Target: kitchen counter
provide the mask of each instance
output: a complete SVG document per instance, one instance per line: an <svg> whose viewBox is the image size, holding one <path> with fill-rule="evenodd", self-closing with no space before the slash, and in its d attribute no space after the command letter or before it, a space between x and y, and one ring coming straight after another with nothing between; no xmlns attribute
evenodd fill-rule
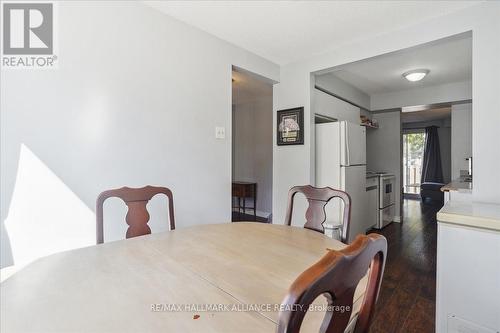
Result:
<svg viewBox="0 0 500 333"><path fill-rule="evenodd" d="M500 204L477 203L471 202L453 201L453 200L446 203L443 207L437 214L437 219L439 223L451 224L489 230L500 231Z"/></svg>
<svg viewBox="0 0 500 333"><path fill-rule="evenodd" d="M456 179L451 182L447 184L440 188L441 192L456 191L460 192L471 193L472 191L472 182L466 182L461 179Z"/></svg>

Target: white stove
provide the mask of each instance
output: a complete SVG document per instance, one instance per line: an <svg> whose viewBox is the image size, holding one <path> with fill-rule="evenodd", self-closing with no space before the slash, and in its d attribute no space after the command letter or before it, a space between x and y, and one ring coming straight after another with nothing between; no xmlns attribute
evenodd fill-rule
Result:
<svg viewBox="0 0 500 333"><path fill-rule="evenodd" d="M377 222L375 226L376 229L381 229L392 222L393 222L395 214L395 188L396 190L395 182L396 178L394 174L392 174L385 172L367 172L367 177L378 177L378 215Z"/></svg>

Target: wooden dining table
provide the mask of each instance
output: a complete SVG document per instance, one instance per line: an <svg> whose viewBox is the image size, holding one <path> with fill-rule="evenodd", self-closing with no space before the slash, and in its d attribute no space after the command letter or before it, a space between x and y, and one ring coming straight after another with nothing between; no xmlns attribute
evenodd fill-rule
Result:
<svg viewBox="0 0 500 333"><path fill-rule="evenodd" d="M300 273L317 261L330 249L342 249L344 244L312 230L289 226L244 222L193 226L64 252L38 259L0 284L0 331L5 332L272 332L276 331L280 305L290 285ZM318 333L324 312L312 311L307 315L301 331ZM351 316L353 324L363 296L367 277L358 284ZM321 298L316 303L327 303Z"/></svg>

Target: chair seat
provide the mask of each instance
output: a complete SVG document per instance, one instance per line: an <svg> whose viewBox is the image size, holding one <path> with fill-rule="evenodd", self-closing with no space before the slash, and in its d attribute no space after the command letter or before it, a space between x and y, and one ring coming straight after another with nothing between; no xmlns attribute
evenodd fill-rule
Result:
<svg viewBox="0 0 500 333"><path fill-rule="evenodd" d="M444 193L440 190L445 184L437 182L425 182L421 184L420 189L420 195L423 201L424 200L431 200L442 201L444 197Z"/></svg>

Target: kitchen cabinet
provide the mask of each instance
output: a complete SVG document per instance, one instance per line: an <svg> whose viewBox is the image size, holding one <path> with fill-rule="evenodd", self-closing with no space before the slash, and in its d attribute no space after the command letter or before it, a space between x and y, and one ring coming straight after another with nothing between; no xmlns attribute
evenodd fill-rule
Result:
<svg viewBox="0 0 500 333"><path fill-rule="evenodd" d="M437 257L436 323L436 332L449 332L457 333L462 332L495 333L500 331L500 205L457 201L451 200L437 214L438 226Z"/></svg>

